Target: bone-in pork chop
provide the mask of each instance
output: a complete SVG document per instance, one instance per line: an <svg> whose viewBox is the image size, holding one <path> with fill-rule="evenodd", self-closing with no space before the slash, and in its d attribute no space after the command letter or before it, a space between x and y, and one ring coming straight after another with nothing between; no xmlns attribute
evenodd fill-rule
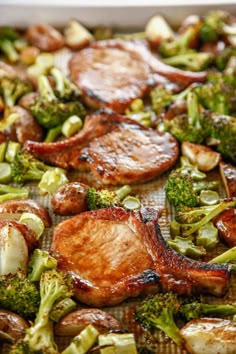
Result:
<svg viewBox="0 0 236 354"><path fill-rule="evenodd" d="M99 41L73 55L69 63L69 68L72 79L80 89L86 103L94 108L108 107L119 113L123 112L135 98L143 97L146 92L152 87L161 84L175 90L187 87L190 83L204 81L206 77L206 73L202 72L196 73L188 71L184 71L167 65L162 62L150 52L147 46L141 41L128 41L116 39Z"/></svg>
<svg viewBox="0 0 236 354"><path fill-rule="evenodd" d="M71 274L75 284L77 299L89 305L96 306L115 305L130 297L135 297L143 293L153 293L159 290L166 291L174 291L180 294L208 293L220 296L226 292L229 286L229 274L227 265L210 264L194 261L179 254L168 246L161 235L157 221L158 213L152 209L144 209L139 212L128 212L120 208L116 207L94 211L85 212L60 223L55 227L51 249L52 253L58 260L58 268Z"/></svg>
<svg viewBox="0 0 236 354"><path fill-rule="evenodd" d="M47 162L63 168L76 167L84 166L85 161L96 178L106 184L125 184L138 183L151 180L174 165L178 157L178 144L175 138L168 133L161 133L156 130L146 128L130 119L107 110L87 116L83 130L77 135L67 140L54 143L40 143L29 141L26 143L25 148L36 157Z"/></svg>

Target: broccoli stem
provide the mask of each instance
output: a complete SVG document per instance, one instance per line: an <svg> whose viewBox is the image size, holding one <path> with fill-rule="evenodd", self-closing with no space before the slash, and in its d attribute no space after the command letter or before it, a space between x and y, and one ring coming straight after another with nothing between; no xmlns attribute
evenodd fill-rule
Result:
<svg viewBox="0 0 236 354"><path fill-rule="evenodd" d="M223 211L228 208L235 208L236 206L236 199L234 199L230 201L223 201L217 205L213 207L209 214L205 215L200 221L193 224L185 225L188 228L185 230L186 229L182 230L183 237L184 236L188 236L192 234L197 231L200 227L204 226L207 222L211 221L212 219ZM189 225L189 229L188 227Z"/></svg>
<svg viewBox="0 0 236 354"><path fill-rule="evenodd" d="M228 263L232 261L236 260L236 246L226 251L218 256L217 256L208 262L209 263Z"/></svg>
<svg viewBox="0 0 236 354"><path fill-rule="evenodd" d="M171 338L178 346L181 346L182 342L182 338L180 337L180 333L179 329L175 323L173 317L167 309L163 309L163 314L158 318L153 315L153 317L150 313L150 316L149 321L150 325L161 330L165 332L165 334Z"/></svg>
<svg viewBox="0 0 236 354"><path fill-rule="evenodd" d="M45 138L44 142L48 143L50 142L54 142L56 139L61 133L62 129L62 125L58 125L58 126L52 128L48 130L47 134Z"/></svg>
<svg viewBox="0 0 236 354"><path fill-rule="evenodd" d="M57 91L61 93L63 93L63 92L65 88L64 81L64 76L63 78L61 71L54 67L51 71L51 73L53 76L55 80L56 88Z"/></svg>
<svg viewBox="0 0 236 354"><path fill-rule="evenodd" d="M44 75L40 75L38 79L38 89L41 97L46 99L49 102L53 102L51 101L57 100L57 99L49 82L46 76Z"/></svg>
<svg viewBox="0 0 236 354"><path fill-rule="evenodd" d="M19 60L19 55L14 47L12 42L10 40L6 39L2 39L1 41L0 39L0 48L2 51L7 57L11 62L15 62Z"/></svg>
<svg viewBox="0 0 236 354"><path fill-rule="evenodd" d="M125 185L123 186L117 190L115 192L120 201L121 201L128 195L129 195L132 189L131 188L129 185Z"/></svg>
<svg viewBox="0 0 236 354"><path fill-rule="evenodd" d="M190 126L197 129L201 129L200 114L199 108L198 99L196 94L192 92L189 92L187 96L187 101L188 117L188 121Z"/></svg>

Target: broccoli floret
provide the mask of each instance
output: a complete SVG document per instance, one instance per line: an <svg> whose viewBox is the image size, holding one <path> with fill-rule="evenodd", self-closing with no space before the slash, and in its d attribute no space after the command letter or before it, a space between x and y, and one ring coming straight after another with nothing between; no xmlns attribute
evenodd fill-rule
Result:
<svg viewBox="0 0 236 354"><path fill-rule="evenodd" d="M81 118L85 118L86 112L83 106L80 102L76 101L64 102L57 98L54 93L52 88L46 76L41 75L38 80L38 84L40 97L36 101L30 108L30 110L40 124L44 127L48 129L55 127L61 124L68 118L73 115L79 116Z"/></svg>
<svg viewBox="0 0 236 354"><path fill-rule="evenodd" d="M24 184L26 181L41 180L42 177L47 170L52 169L52 167L48 166L42 162L38 160L30 154L24 151L19 151L21 152L17 153L15 158L11 166L12 168L12 179L15 183L20 184Z"/></svg>
<svg viewBox="0 0 236 354"><path fill-rule="evenodd" d="M223 317L234 315L236 314L236 304L210 304L204 303L199 300L196 300L190 303L184 303L181 305L179 315L183 317L185 320L190 321L190 320L206 316Z"/></svg>
<svg viewBox="0 0 236 354"><path fill-rule="evenodd" d="M35 249L31 257L30 261L28 265L28 277L32 282L39 281L41 276L44 271L51 269L55 269L57 266L57 260L49 254L50 253L45 250L37 249Z"/></svg>
<svg viewBox="0 0 236 354"><path fill-rule="evenodd" d="M6 56L9 61L14 62L18 61L19 57L19 55L16 50L14 46L14 42L19 39L18 33L12 28L10 27L0 27L0 51Z"/></svg>
<svg viewBox="0 0 236 354"><path fill-rule="evenodd" d="M211 54L213 53L205 52L192 52L190 53L180 54L163 60L166 64L186 70L197 71L201 71L207 68L212 62L214 58L215 57Z"/></svg>
<svg viewBox="0 0 236 354"><path fill-rule="evenodd" d="M50 270L42 273L40 280L40 303L36 318L33 325L27 329L24 339L13 346L12 353L18 353L22 347L28 349L28 353L44 353L57 354L58 350L54 340L53 330L53 326L49 316L52 309L57 302L65 298L71 297L74 293L74 291L71 277L62 272L55 270Z"/></svg>
<svg viewBox="0 0 236 354"><path fill-rule="evenodd" d="M178 213L174 221L175 225L175 229L179 228L179 235L184 236L188 236L193 234L198 231L201 227L205 225L215 217L223 211L228 208L236 208L236 197L231 199L225 199L221 201L217 204L212 206L207 206L187 209L182 211Z"/></svg>
<svg viewBox="0 0 236 354"><path fill-rule="evenodd" d="M89 188L87 192L87 205L89 210L95 210L103 208L107 208L113 206L121 206L121 201L130 193L131 189L128 185L126 185L115 191L111 191L106 189L98 190L94 188Z"/></svg>
<svg viewBox="0 0 236 354"><path fill-rule="evenodd" d="M180 346L182 342L181 337L179 333L179 329L176 324L174 318L175 313L179 312L179 304L178 299L176 295L172 293L168 293L164 294L161 293L151 297L149 297L142 302L141 305L135 313L135 320L141 323L141 325L148 329L159 329L163 331L168 336L178 345Z"/></svg>
<svg viewBox="0 0 236 354"><path fill-rule="evenodd" d="M225 26L227 23L229 19L229 15L227 12L219 10L212 10L204 19L203 24L200 30L200 39L205 42L213 42L217 40L219 36L223 34L224 32Z"/></svg>
<svg viewBox="0 0 236 354"><path fill-rule="evenodd" d="M211 145L215 145L216 150L221 153L224 159L229 160L234 163L236 163L236 117L226 115L222 115L215 113L210 113L205 115L204 124L205 130L210 141Z"/></svg>
<svg viewBox="0 0 236 354"><path fill-rule="evenodd" d="M150 92L151 101L151 105L154 112L158 114L159 113L160 113L163 108L167 106L171 103L173 99L173 95L170 90L169 90L165 87L161 85L159 85Z"/></svg>
<svg viewBox="0 0 236 354"><path fill-rule="evenodd" d="M81 96L81 92L79 90L70 80L63 76L62 72L58 69L54 67L51 71L51 73L55 81L55 85L54 92L57 98L58 98L64 102L68 102L73 101L77 99Z"/></svg>
<svg viewBox="0 0 236 354"><path fill-rule="evenodd" d="M158 48L159 53L164 57L172 57L180 54L187 53L192 51L191 46L192 42L197 38L198 38L200 27L200 22L198 22L188 27L184 32L179 35L175 39L167 40L162 41Z"/></svg>
<svg viewBox="0 0 236 354"><path fill-rule="evenodd" d="M13 107L16 103L23 95L32 91L32 85L27 81L16 77L12 78L5 77L1 79L0 87L0 91L2 95L4 100L5 106L9 107Z"/></svg>
<svg viewBox="0 0 236 354"><path fill-rule="evenodd" d="M0 307L15 312L20 315L26 318L31 319L35 317L39 307L40 300L40 296L39 291L35 284L28 279L23 271L19 271L15 274L9 274L0 276Z"/></svg>
<svg viewBox="0 0 236 354"><path fill-rule="evenodd" d="M193 143L202 143L204 140L206 134L202 126L202 116L199 105L198 101L197 96L194 92L189 92L187 95L187 114L178 115L170 120L163 120L166 127L166 130L176 137L177 140L181 142L186 141Z"/></svg>

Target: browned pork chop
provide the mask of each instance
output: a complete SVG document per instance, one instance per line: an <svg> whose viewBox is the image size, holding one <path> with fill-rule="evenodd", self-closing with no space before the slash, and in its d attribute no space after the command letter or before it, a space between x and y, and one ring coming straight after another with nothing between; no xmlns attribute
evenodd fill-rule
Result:
<svg viewBox="0 0 236 354"><path fill-rule="evenodd" d="M84 166L84 162L87 162L89 167L96 178L104 183L113 185L149 181L170 168L177 160L179 151L177 140L168 133L161 133L156 130L146 128L130 119L107 110L87 116L83 130L77 135L67 140L54 143L40 143L28 141L25 148L35 156L40 159L63 168Z"/></svg>
<svg viewBox="0 0 236 354"><path fill-rule="evenodd" d="M170 88L177 90L185 87L194 82L204 81L206 77L206 73L202 72L196 73L188 71L184 71L167 65L162 62L152 55L145 43L141 41L128 41L117 39L94 42L93 44L73 55L69 63L69 68L72 80L76 83L81 90L83 97L87 104L95 108L108 107L119 113L123 112L135 98L141 97L152 87L158 84L162 84Z"/></svg>
<svg viewBox="0 0 236 354"><path fill-rule="evenodd" d="M51 252L58 260L58 268L68 272L73 277L76 288L76 296L78 300L90 305L99 307L117 304L130 297L135 297L143 293L153 293L159 290L166 291L174 291L180 294L208 293L220 296L226 292L229 286L229 274L227 265L208 264L191 260L179 254L168 246L161 235L157 221L158 213L152 209L144 209L139 212L128 212L121 208L116 207L94 211L85 212L58 224L54 230Z"/></svg>

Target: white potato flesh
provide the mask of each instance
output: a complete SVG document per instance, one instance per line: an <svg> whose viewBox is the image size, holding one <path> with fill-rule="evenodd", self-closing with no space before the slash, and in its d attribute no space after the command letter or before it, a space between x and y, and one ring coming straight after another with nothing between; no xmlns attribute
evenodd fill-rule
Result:
<svg viewBox="0 0 236 354"><path fill-rule="evenodd" d="M19 268L25 270L26 270L28 261L28 248L24 237L18 229L12 225L6 224L0 228L0 275L12 273L16 273Z"/></svg>
<svg viewBox="0 0 236 354"><path fill-rule="evenodd" d="M92 42L94 38L90 32L83 26L78 22L75 20L71 20L67 25L65 28L64 33L66 43L70 48L75 49L79 49L87 45Z"/></svg>
<svg viewBox="0 0 236 354"><path fill-rule="evenodd" d="M146 25L146 26L145 30L147 39L154 44L158 45L161 41L165 40L174 39L174 33L172 29L168 23L162 16L156 15L151 18Z"/></svg>
<svg viewBox="0 0 236 354"><path fill-rule="evenodd" d="M236 323L231 321L217 318L199 318L191 321L184 326L181 330L181 335L184 340L186 350L191 354L236 354Z"/></svg>
<svg viewBox="0 0 236 354"><path fill-rule="evenodd" d="M210 148L199 144L195 144L187 142L183 142L181 147L182 153L184 156L188 158L191 163L196 165L200 171L207 172L215 168L219 163L221 159L221 155Z"/></svg>

